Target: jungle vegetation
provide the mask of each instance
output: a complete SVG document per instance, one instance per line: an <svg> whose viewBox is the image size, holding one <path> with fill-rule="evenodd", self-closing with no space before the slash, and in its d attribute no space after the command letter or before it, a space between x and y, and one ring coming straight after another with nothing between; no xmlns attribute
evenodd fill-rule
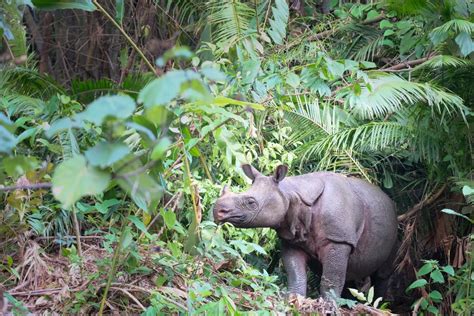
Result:
<svg viewBox="0 0 474 316"><path fill-rule="evenodd" d="M470 315L474 307L474 276L472 256L474 209L473 137L474 27L472 2L468 0L75 0L10 0L0 2L0 294L0 313L25 314L103 314L256 315L351 312L379 315L385 311L449 315ZM327 170L365 179L379 186L397 202L400 246L396 270L386 298L375 298L369 282L351 291L353 297L327 302L317 298L318 275L310 275L310 298L285 297L286 279L280 262L277 234L268 228L245 230L213 223L211 208L225 183L238 192L249 185L239 165L250 162L268 175L279 163L289 165L291 175Z"/></svg>

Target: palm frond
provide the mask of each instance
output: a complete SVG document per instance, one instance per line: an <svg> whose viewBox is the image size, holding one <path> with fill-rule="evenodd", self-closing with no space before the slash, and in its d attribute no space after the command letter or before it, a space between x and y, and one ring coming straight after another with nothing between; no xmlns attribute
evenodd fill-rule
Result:
<svg viewBox="0 0 474 316"><path fill-rule="evenodd" d="M0 68L0 90L4 91L8 90L16 93L38 98L47 99L57 93L64 94L65 92L63 88L53 79L47 75L39 73L35 67L15 67L5 66Z"/></svg>
<svg viewBox="0 0 474 316"><path fill-rule="evenodd" d="M28 96L20 94L9 92L4 94L4 91L0 91L0 95L3 99L3 104L0 105L0 109L2 109L6 111L9 117L16 116L20 117L23 116L29 116L38 115L42 113L45 106L45 102L41 99Z"/></svg>
<svg viewBox="0 0 474 316"><path fill-rule="evenodd" d="M351 87L342 89L339 95L345 97L346 104L351 110L362 118L366 119L381 118L400 109L404 105L412 105L420 102L429 105L434 112L452 114L455 112L464 116L466 109L461 98L445 91L428 83L420 83L408 81L394 75L377 72L371 72L365 84L361 85L360 93L355 91Z"/></svg>
<svg viewBox="0 0 474 316"><path fill-rule="evenodd" d="M336 36L344 37L345 40L340 41L343 49L343 56L360 61L365 60L373 60L374 56L378 53L383 45L384 36L382 31L369 25L364 25L356 23L352 23L343 27L337 32Z"/></svg>
<svg viewBox="0 0 474 316"><path fill-rule="evenodd" d="M425 69L437 69L447 67L459 67L467 65L470 61L460 58L454 56L446 55L438 55L421 64L414 68L415 71Z"/></svg>
<svg viewBox="0 0 474 316"><path fill-rule="evenodd" d="M140 74L140 76L136 75L128 75L120 85L109 79L89 80L73 80L71 84L71 96L75 98L79 101L86 104L103 95L114 93L124 93L129 95L135 97L142 88L154 78L150 75Z"/></svg>
<svg viewBox="0 0 474 316"><path fill-rule="evenodd" d="M440 42L445 39L450 32L459 33L463 32L471 35L474 31L474 23L467 20L459 19L453 19L449 21L438 27L437 27L430 32L430 37L435 44Z"/></svg>
<svg viewBox="0 0 474 316"><path fill-rule="evenodd" d="M248 5L237 0L212 0L208 6L208 20L213 28L213 35L214 39L213 42L225 49L240 41L248 35L251 28L250 25L250 21L253 16L255 11L248 6Z"/></svg>
<svg viewBox="0 0 474 316"><path fill-rule="evenodd" d="M373 179L357 158L357 154L350 147L343 144L336 138L341 132L341 121L351 125L354 121L350 114L337 107L325 103L321 108L318 103L308 102L307 98L297 98L298 103L295 110L285 112L285 116L293 130L292 139L295 143L302 144L297 148L297 152L301 154L301 164L311 158L318 160L318 168L322 170L335 169L344 169L362 175L369 181Z"/></svg>

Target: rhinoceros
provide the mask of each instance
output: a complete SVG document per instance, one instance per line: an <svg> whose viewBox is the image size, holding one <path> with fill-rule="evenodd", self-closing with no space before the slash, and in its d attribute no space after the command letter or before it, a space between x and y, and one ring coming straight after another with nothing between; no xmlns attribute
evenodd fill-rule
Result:
<svg viewBox="0 0 474 316"><path fill-rule="evenodd" d="M244 193L233 193L225 186L213 209L214 220L219 223L227 222L241 228L270 227L276 230L282 245L281 253L288 280L288 292L306 296L307 286L307 265L315 266L321 275L320 293L323 297L340 296L346 281L365 280L369 275L377 296L383 296L387 287L388 279L393 270L393 264L397 241L397 222L395 206L392 200L378 187L360 179L331 172L318 172L295 176L285 177L289 169L284 165L279 165L272 176L265 176L249 164L244 164L242 168L244 172L252 181L252 187Z"/></svg>

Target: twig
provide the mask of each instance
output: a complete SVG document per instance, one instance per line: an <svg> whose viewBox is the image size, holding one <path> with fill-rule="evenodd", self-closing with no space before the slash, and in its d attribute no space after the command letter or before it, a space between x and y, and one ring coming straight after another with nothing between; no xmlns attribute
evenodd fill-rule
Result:
<svg viewBox="0 0 474 316"><path fill-rule="evenodd" d="M183 152L183 156L185 169L185 173L188 181L189 181L189 187L191 195L193 207L194 215L194 220L196 224L199 224L200 217L199 214L198 202L194 188L195 184L193 182L193 177L190 169L190 165L188 160L186 156L186 150L183 141L181 145Z"/></svg>
<svg viewBox="0 0 474 316"><path fill-rule="evenodd" d="M6 45L8 51L10 55L12 61L16 60L15 59L15 57L12 51L7 38L5 35L3 35L4 41Z"/></svg>
<svg viewBox="0 0 474 316"><path fill-rule="evenodd" d="M159 161L155 160L150 160L150 161L141 167L135 170L128 173L123 174L114 176L117 178L123 178L121 179L137 176L151 168Z"/></svg>
<svg viewBox="0 0 474 316"><path fill-rule="evenodd" d="M52 184L50 183L35 183L37 184L22 185L8 186L4 187L0 187L0 192L5 191L23 190L27 189L30 190L34 190L46 188L51 188Z"/></svg>
<svg viewBox="0 0 474 316"><path fill-rule="evenodd" d="M98 8L99 11L103 13L122 34L126 39L129 43L140 56L150 70L155 74L156 74L156 70L155 68L144 54L133 40L125 31L115 20L98 2L97 0L93 0L94 5Z"/></svg>
<svg viewBox="0 0 474 316"><path fill-rule="evenodd" d="M429 195L425 196L425 198L410 209L410 210L403 214L397 217L398 221L403 221L410 217L419 211L426 205L428 205L434 202L445 190L447 186L445 183L436 193Z"/></svg>
<svg viewBox="0 0 474 316"><path fill-rule="evenodd" d="M128 291L140 291L148 294L152 294L155 292L152 290L150 290L136 285L119 283L112 283L111 285L114 287L120 286L120 287L124 288ZM186 311L188 310L186 306L176 300L173 300L163 295L162 297L170 303L179 307L183 310ZM164 289L168 287L160 287ZM156 290L160 291L160 288ZM164 291L168 293L170 292L168 291Z"/></svg>

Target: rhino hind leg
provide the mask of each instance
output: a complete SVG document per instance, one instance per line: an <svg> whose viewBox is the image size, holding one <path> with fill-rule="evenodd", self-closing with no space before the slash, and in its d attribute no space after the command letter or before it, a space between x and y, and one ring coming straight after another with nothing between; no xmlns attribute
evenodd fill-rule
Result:
<svg viewBox="0 0 474 316"><path fill-rule="evenodd" d="M376 298L381 297L385 298L385 295L387 291L390 279L395 269L394 263L396 259L397 254L398 244L396 244L387 260L381 266L376 272L371 275L371 282L374 287L374 293Z"/></svg>
<svg viewBox="0 0 474 316"><path fill-rule="evenodd" d="M329 242L322 250L320 256L323 271L321 279L320 292L323 297L331 297L330 291L333 290L336 296L340 297L345 283L347 267L350 254L352 249L350 245L343 243Z"/></svg>

